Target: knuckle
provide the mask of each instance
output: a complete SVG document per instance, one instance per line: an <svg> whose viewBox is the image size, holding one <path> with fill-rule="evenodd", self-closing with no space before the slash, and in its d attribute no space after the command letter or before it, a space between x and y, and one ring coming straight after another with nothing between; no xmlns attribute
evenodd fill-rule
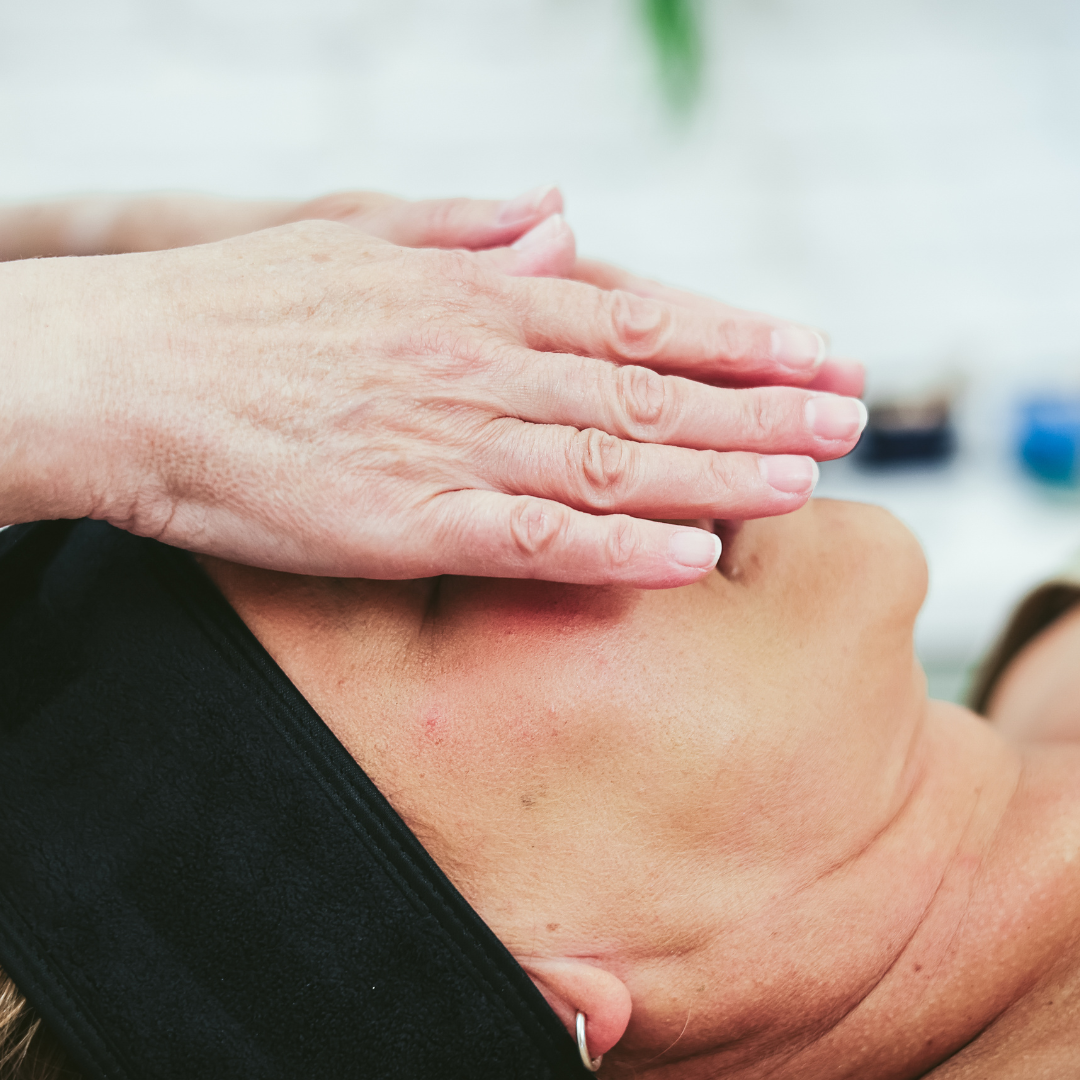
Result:
<svg viewBox="0 0 1080 1080"><path fill-rule="evenodd" d="M722 453L714 451L702 451L704 458L704 487L712 493L713 500L718 504L730 498L733 493L745 486L745 471L746 461L751 455L732 453Z"/></svg>
<svg viewBox="0 0 1080 1080"><path fill-rule="evenodd" d="M706 351L711 359L742 359L747 351L747 342L743 327L736 320L722 319L710 324L707 333Z"/></svg>
<svg viewBox="0 0 1080 1080"><path fill-rule="evenodd" d="M621 422L627 433L636 438L655 436L669 412L669 381L651 369L638 366L628 366L616 370L614 378L615 393Z"/></svg>
<svg viewBox="0 0 1080 1080"><path fill-rule="evenodd" d="M526 496L521 496L514 499L509 521L511 543L524 556L529 559L543 554L556 545L564 538L569 526L569 510L559 504Z"/></svg>
<svg viewBox="0 0 1080 1080"><path fill-rule="evenodd" d="M463 250L447 250L433 251L427 250L434 258L433 268L444 286L447 304L465 325L486 325L493 317L498 321L507 321L506 291L501 276L491 271L475 253Z"/></svg>
<svg viewBox="0 0 1080 1080"><path fill-rule="evenodd" d="M632 518L620 515L609 520L605 542L605 560L610 571L621 571L634 564L643 547L639 533Z"/></svg>
<svg viewBox="0 0 1080 1080"><path fill-rule="evenodd" d="M288 228L304 243L320 245L342 239L350 240L357 234L338 221L327 218L306 218L289 225Z"/></svg>
<svg viewBox="0 0 1080 1080"><path fill-rule="evenodd" d="M602 294L612 332L612 350L621 358L632 361L640 361L652 359L662 351L670 333L671 325L671 314L659 303L618 290Z"/></svg>
<svg viewBox="0 0 1080 1080"><path fill-rule="evenodd" d="M570 445L570 461L571 471L580 477L585 500L593 507L607 508L617 500L629 481L633 468L633 447L619 439L597 429L586 429L573 434Z"/></svg>
<svg viewBox="0 0 1080 1080"><path fill-rule="evenodd" d="M748 445L767 442L771 435L775 434L775 419L769 398L764 394L754 391L746 391L743 400L743 436Z"/></svg>
<svg viewBox="0 0 1080 1080"><path fill-rule="evenodd" d="M424 252L431 260L436 271L444 280L458 283L464 287L473 287L478 279L484 276L480 270L479 265L471 254L461 250L452 249L438 250L428 249Z"/></svg>

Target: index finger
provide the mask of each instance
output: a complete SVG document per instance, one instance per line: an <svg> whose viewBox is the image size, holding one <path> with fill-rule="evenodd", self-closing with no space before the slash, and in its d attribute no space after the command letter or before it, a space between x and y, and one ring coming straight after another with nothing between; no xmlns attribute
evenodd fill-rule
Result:
<svg viewBox="0 0 1080 1080"><path fill-rule="evenodd" d="M618 363L642 365L664 374L674 374L700 381L741 385L811 380L826 358L827 346L824 337L817 331L737 311L712 312L636 295L620 289L604 290L578 281L552 280L516 281L507 285L515 298L525 344L536 350L577 354Z"/></svg>

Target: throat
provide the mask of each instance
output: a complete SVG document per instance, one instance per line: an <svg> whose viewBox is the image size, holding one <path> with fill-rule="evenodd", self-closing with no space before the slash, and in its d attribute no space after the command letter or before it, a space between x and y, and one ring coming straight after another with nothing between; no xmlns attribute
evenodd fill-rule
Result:
<svg viewBox="0 0 1080 1080"><path fill-rule="evenodd" d="M879 955L887 965L835 1024L792 1058L798 1078L835 1076L839 1066L848 1074L893 1080L932 1076L939 1080L1012 1075L1004 1066L1036 1059L1080 1061L1080 1004L1075 1004L1079 967L1073 942L1080 913L1078 868L1080 804L1074 793L1079 757L1069 763L1009 747L984 721L956 707L934 702L927 723L928 770L910 804L883 842L861 859L865 908L879 911L876 932L892 944ZM835 948L858 950L858 936L843 926L838 908ZM1068 1075L1071 1070L1034 1073L1025 1068L1014 1075ZM875 955L868 936L862 943L867 957ZM991 1058L1002 1067L987 1069Z"/></svg>
<svg viewBox="0 0 1080 1080"><path fill-rule="evenodd" d="M787 1076L813 1080L845 1076L871 1076L878 1080L915 1080L949 1064L977 1040L985 1039L1002 1017L1021 1002L1046 968L1047 952L1033 947L1029 928L1040 878L1028 874L1021 889L1014 885L1023 862L1011 841L1023 771L1019 758L981 719L956 707L932 702L919 740L917 777L894 818L852 857L808 882L795 882L717 941L686 979L703 989L693 1004L703 1008L680 1040L685 1076L711 1075L701 1064L732 1077ZM686 1007L668 1017L672 1040L686 1020ZM675 1047L664 1057L672 1065L678 1052ZM703 1044L710 1030L714 1040L710 1049Z"/></svg>

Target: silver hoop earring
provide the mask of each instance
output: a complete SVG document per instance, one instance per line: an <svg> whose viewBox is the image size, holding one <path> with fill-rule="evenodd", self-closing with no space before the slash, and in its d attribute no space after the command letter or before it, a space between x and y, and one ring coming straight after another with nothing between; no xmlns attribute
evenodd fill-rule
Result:
<svg viewBox="0 0 1080 1080"><path fill-rule="evenodd" d="M586 1015L579 1011L576 1015L576 1032L578 1047L583 1065L591 1072L597 1072L601 1065L603 1054L590 1059L586 1038Z"/></svg>

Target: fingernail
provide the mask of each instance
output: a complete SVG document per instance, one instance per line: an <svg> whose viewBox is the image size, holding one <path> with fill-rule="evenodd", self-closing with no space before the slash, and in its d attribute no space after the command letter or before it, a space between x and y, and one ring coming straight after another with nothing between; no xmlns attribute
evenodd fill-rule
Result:
<svg viewBox="0 0 1080 1080"><path fill-rule="evenodd" d="M720 538L714 534L703 530L691 530L687 529L673 534L669 541L669 554L673 560L681 565L698 569L710 569L716 565L722 550Z"/></svg>
<svg viewBox="0 0 1080 1080"><path fill-rule="evenodd" d="M514 249L522 250L540 246L554 239L563 229L565 224L562 215L557 213L551 215L538 225L521 236L511 245Z"/></svg>
<svg viewBox="0 0 1080 1080"><path fill-rule="evenodd" d="M819 479L820 471L816 462L809 457L789 455L759 456L759 466L764 481L775 489L786 494L811 494Z"/></svg>
<svg viewBox="0 0 1080 1080"><path fill-rule="evenodd" d="M495 222L500 225L509 225L547 215L562 209L562 198L556 185L547 185L533 190L503 203Z"/></svg>
<svg viewBox="0 0 1080 1080"><path fill-rule="evenodd" d="M771 332L771 344L772 360L790 369L803 373L815 370L824 362L828 351L825 340L821 334L813 330L792 326L788 326L775 329Z"/></svg>
<svg viewBox="0 0 1080 1080"><path fill-rule="evenodd" d="M829 440L846 440L859 436L866 425L868 416L866 407L860 399L828 394L820 394L808 400L805 407L805 421L809 429L818 437Z"/></svg>

